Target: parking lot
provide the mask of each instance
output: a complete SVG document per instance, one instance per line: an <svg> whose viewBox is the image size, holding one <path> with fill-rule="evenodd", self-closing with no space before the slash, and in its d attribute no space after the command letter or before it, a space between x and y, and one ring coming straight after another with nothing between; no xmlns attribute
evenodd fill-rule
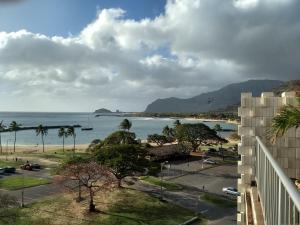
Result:
<svg viewBox="0 0 300 225"><path fill-rule="evenodd" d="M186 175L171 179L172 181L173 182L202 190L204 185L205 190L210 192L213 193L219 194L223 194L222 189L224 187L236 187L237 185L237 167L233 165L221 165L214 167L205 169L196 173Z"/></svg>

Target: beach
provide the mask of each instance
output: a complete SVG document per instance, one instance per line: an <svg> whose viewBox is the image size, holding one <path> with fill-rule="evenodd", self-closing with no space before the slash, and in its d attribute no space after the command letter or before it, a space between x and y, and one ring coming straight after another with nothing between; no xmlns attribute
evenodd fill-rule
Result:
<svg viewBox="0 0 300 225"><path fill-rule="evenodd" d="M43 146L41 145L33 145L27 144L29 145L16 145L16 152L21 153L27 153L42 152L43 150ZM45 152L49 151L62 150L62 145L53 145L49 144L51 145L46 145L44 146ZM10 146L2 146L2 154L6 155L4 154L8 153L9 154L13 152L14 150L14 146L12 145L8 145ZM78 150L82 151L87 149L89 145L90 144L79 144L75 146L75 149ZM65 150L68 151L73 150L73 145L68 145L70 144L64 146Z"/></svg>

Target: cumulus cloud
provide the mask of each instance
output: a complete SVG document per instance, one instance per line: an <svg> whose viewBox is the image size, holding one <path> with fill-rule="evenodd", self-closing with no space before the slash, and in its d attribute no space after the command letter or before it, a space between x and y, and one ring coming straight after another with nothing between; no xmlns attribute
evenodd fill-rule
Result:
<svg viewBox="0 0 300 225"><path fill-rule="evenodd" d="M26 109L47 110L57 106L59 111L79 111L90 110L100 107L118 108L131 111L144 109L147 103L157 98L174 96L181 97L189 97L237 81L241 81L253 78L298 79L300 48L300 18L298 14L300 7L300 2L295 0L168 0L164 12L159 16L153 19L146 18L141 20L124 19L125 11L117 8L100 10L96 19L86 26L78 35L66 37L48 36L24 30L9 33L0 31L0 99L7 109L17 110L16 106L19 101L28 104ZM76 104L71 104L73 98L76 98ZM35 98L35 103L29 100Z"/></svg>

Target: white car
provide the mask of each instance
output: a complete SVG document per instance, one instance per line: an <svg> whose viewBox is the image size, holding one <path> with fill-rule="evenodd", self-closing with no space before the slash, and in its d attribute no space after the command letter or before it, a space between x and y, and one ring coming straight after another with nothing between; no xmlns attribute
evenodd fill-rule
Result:
<svg viewBox="0 0 300 225"><path fill-rule="evenodd" d="M241 195L240 194L236 188L230 187L225 187L221 189L223 190L222 191L227 194L237 196Z"/></svg>
<svg viewBox="0 0 300 225"><path fill-rule="evenodd" d="M204 160L203 159L203 163L208 164L217 164L215 161L208 159Z"/></svg>

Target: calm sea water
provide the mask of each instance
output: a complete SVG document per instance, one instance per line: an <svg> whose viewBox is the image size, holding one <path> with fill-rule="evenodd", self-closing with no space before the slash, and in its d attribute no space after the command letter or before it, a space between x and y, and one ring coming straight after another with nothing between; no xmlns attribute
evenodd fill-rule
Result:
<svg viewBox="0 0 300 225"><path fill-rule="evenodd" d="M78 124L84 127L89 126L93 127L93 131L81 131L81 128L76 129L76 143L81 144L86 144L97 138L103 139L111 133L117 130L120 123L125 117L109 116L105 116L95 117L94 114L88 113L53 113L11 112L0 112L0 121L3 120L4 124L8 125L13 119L24 126L37 126L42 123L44 126L65 125L73 125ZM163 127L167 125L172 126L175 119L169 118L157 118L135 117L129 117L128 119L132 121L132 126L131 131L136 133L138 139L146 139L148 134L161 133ZM34 130L17 131L17 144L41 144L41 137L37 137ZM45 144L61 144L61 140L58 136L58 130L54 129L50 129L45 139ZM13 142L13 133L2 133L2 142L3 146L7 141L10 146ZM235 129L237 125L222 123L218 123L224 128ZM179 119L183 123L195 123L199 122L198 120L188 119ZM215 122L205 122L208 126L212 127L217 123ZM66 144L72 144L72 137L66 139ZM224 136L228 135L228 132L221 135Z"/></svg>

